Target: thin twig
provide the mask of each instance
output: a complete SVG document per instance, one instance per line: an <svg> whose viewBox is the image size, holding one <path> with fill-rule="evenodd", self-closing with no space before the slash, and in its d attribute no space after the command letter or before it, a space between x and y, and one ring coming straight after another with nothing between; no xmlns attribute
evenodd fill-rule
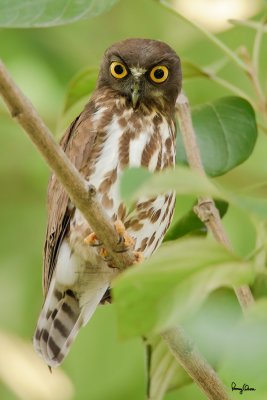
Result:
<svg viewBox="0 0 267 400"><path fill-rule="evenodd" d="M240 54L241 54L243 59L247 66L247 73L250 80L253 88L258 99L258 111L262 113L264 115L266 115L267 111L266 103L266 99L261 86L258 75L255 70L254 67L253 63L246 47L242 47L240 50Z"/></svg>
<svg viewBox="0 0 267 400"><path fill-rule="evenodd" d="M252 59L252 65L253 65L256 76L259 76L259 65L260 53L261 45L264 33L264 28L266 23L265 18L264 18L256 32L253 48Z"/></svg>
<svg viewBox="0 0 267 400"><path fill-rule="evenodd" d="M230 82L214 74L210 74L209 77L210 79L222 87L226 88L227 89L238 96L243 98L247 100L252 106L254 109L258 109L258 105L241 89L236 86Z"/></svg>
<svg viewBox="0 0 267 400"><path fill-rule="evenodd" d="M179 363L193 379L208 398L212 400L229 400L229 397L224 386L213 369L202 356L197 349L193 342L190 341L181 327L175 327L168 330L161 335L162 337L167 343L170 350Z"/></svg>
<svg viewBox="0 0 267 400"><path fill-rule="evenodd" d="M132 264L133 257L131 252L121 253L113 252L116 247L118 238L116 233L108 218L99 204L96 199L96 194L94 188L88 188L79 173L70 162L63 151L55 141L47 128L29 101L22 93L15 84L0 60L0 92L6 103L12 115L24 129L34 143L62 184L75 205L79 208L90 225L109 252L117 266L123 269ZM172 328L164 333L163 336L176 358L188 372L191 377L195 381L211 400L227 400L228 398L225 393L225 389L214 371L207 362L195 348L190 344L192 351L188 352L188 347L191 342L182 332L181 328Z"/></svg>
<svg viewBox="0 0 267 400"><path fill-rule="evenodd" d="M249 20L243 20L229 19L228 22L234 25L244 26L245 27L257 30L261 27L262 23L262 22L253 21ZM263 30L266 34L267 30L267 25L265 24L263 28Z"/></svg>
<svg viewBox="0 0 267 400"><path fill-rule="evenodd" d="M102 208L97 200L94 188L88 186L72 163L69 160L59 145L57 144L49 130L41 119L28 99L23 94L13 81L5 67L0 60L0 91L3 98L9 109L11 114L24 129L56 175L70 197L72 201L83 214L85 218L98 237L103 243L105 247L108 251L113 263L118 268L124 268L134 263L134 257L131 252L119 253L116 252L118 245L119 238L110 220Z"/></svg>
<svg viewBox="0 0 267 400"><path fill-rule="evenodd" d="M187 156L188 162L192 169L196 171L201 175L206 176L205 171L203 167L194 129L190 110L189 101L183 92L178 97L176 105L177 109L180 127ZM193 209L202 221L212 233L216 240L225 246L226 248L231 249L231 245L225 231L218 211L212 198L208 197L204 198L199 198L198 205ZM242 309L244 310L255 301L249 287L244 285L244 286L234 289Z"/></svg>
<svg viewBox="0 0 267 400"><path fill-rule="evenodd" d="M263 125L261 123L257 123L258 128L265 134L267 134L267 128Z"/></svg>
<svg viewBox="0 0 267 400"><path fill-rule="evenodd" d="M158 0L160 4L177 17L178 17L183 20L190 25L197 29L203 34L213 43L232 61L239 67L246 72L247 72L247 65L239 58L237 54L222 42L219 38L214 35L209 31L195 21L190 20L188 19L175 9L171 3L164 0Z"/></svg>

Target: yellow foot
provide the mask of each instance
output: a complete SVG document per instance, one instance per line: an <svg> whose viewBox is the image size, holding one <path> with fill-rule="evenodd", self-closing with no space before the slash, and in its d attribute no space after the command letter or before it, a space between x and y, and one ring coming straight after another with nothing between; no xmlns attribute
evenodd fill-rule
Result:
<svg viewBox="0 0 267 400"><path fill-rule="evenodd" d="M144 261L144 257L143 252L135 251L133 252L134 256L135 259L134 264L138 264L143 262Z"/></svg>
<svg viewBox="0 0 267 400"><path fill-rule="evenodd" d="M101 244L96 235L93 231L92 233L91 233L84 239L84 243L91 246L100 246Z"/></svg>
<svg viewBox="0 0 267 400"><path fill-rule="evenodd" d="M122 221L121 220L117 220L114 224L115 229L119 236L119 244L123 244L123 245L125 248L126 249L134 247L135 241L128 233Z"/></svg>

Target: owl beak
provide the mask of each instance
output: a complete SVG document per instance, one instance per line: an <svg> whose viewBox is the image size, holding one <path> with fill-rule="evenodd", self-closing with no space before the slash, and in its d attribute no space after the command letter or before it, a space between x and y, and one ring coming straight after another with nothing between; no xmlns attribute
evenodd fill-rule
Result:
<svg viewBox="0 0 267 400"><path fill-rule="evenodd" d="M131 97L133 108L135 109L137 105L140 95L140 87L139 80L135 80L131 87Z"/></svg>

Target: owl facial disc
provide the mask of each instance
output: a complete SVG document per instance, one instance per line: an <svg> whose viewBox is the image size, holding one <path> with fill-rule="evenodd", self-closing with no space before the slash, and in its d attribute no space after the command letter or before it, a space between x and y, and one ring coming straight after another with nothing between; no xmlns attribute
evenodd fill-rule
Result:
<svg viewBox="0 0 267 400"><path fill-rule="evenodd" d="M147 110L158 108L163 112L174 109L176 100L181 88L182 80L180 60L175 51L163 42L149 39L131 38L114 44L106 50L100 69L97 87L99 89L104 87L110 88L114 91L114 95L123 98L129 108Z"/></svg>

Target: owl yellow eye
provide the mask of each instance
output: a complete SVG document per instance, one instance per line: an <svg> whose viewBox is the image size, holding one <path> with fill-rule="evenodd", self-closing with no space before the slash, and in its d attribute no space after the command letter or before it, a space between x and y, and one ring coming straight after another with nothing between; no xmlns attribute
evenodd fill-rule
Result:
<svg viewBox="0 0 267 400"><path fill-rule="evenodd" d="M112 62L110 66L110 71L113 77L117 78L118 79L124 78L128 73L127 69L126 68L122 63L118 62Z"/></svg>
<svg viewBox="0 0 267 400"><path fill-rule="evenodd" d="M153 68L150 73L150 78L153 82L157 83L161 83L165 81L166 81L167 78L169 73L168 70L169 69L165 66L158 65Z"/></svg>

